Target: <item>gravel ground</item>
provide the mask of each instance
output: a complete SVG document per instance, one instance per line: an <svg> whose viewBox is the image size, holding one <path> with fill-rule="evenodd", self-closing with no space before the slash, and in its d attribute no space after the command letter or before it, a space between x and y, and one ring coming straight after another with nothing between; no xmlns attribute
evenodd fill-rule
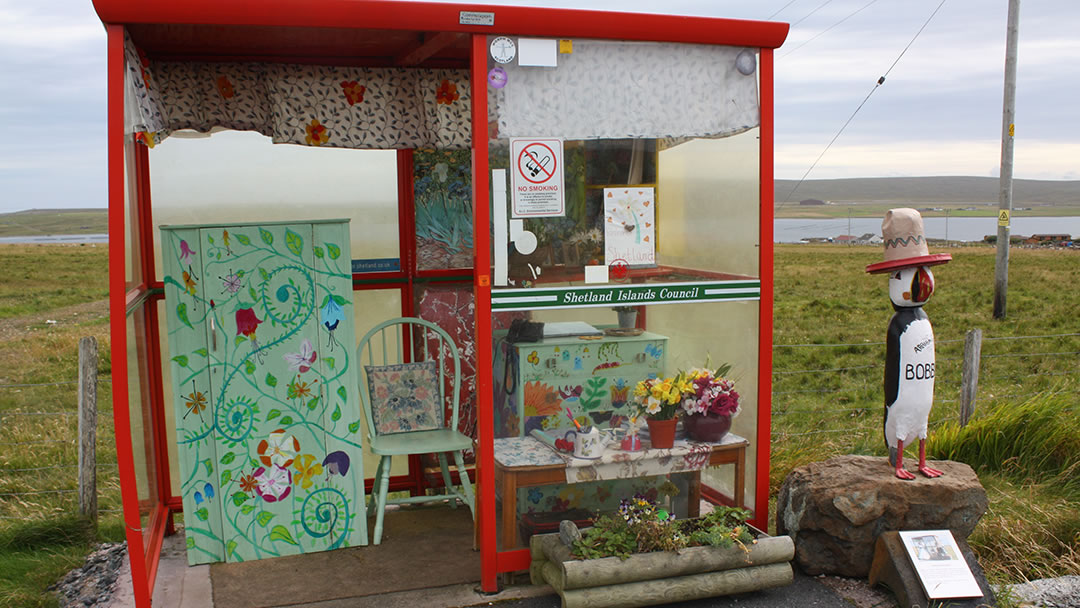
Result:
<svg viewBox="0 0 1080 608"><path fill-rule="evenodd" d="M118 574L127 563L126 543L101 544L88 556L84 565L69 572L61 581L50 587L50 591L56 591L61 608L89 607L106 608L113 605L114 594L119 596L130 595L130 589L119 589L117 583ZM1080 576L1067 576L1058 578L1037 580L1027 583L1008 586L1013 598L1020 602L1021 606L1035 608L1080 608ZM821 576L815 578L857 608L890 608L895 605L892 595L880 588L870 587L865 579L854 579L832 576ZM123 584L130 587L130 575Z"/></svg>
<svg viewBox="0 0 1080 608"><path fill-rule="evenodd" d="M1080 576L1073 575L1051 579L1042 579L1023 584L1009 586L1013 596L1025 606L1039 606L1045 608L1080 608Z"/></svg>
<svg viewBox="0 0 1080 608"><path fill-rule="evenodd" d="M69 571L62 580L48 589L57 593L58 602L62 608L75 607L104 607L110 604L118 574L122 566L127 563L127 543L105 543L99 545L87 558L83 566Z"/></svg>

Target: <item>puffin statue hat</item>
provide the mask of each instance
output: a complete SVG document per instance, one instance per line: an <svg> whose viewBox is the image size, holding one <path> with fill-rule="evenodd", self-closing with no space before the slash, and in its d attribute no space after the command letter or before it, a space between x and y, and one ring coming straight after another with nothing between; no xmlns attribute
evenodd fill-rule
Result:
<svg viewBox="0 0 1080 608"><path fill-rule="evenodd" d="M930 254L925 238L922 218L917 210L909 208L895 208L887 211L882 224L882 232L885 248L884 261L868 265L865 271L869 273L882 273L909 267L940 265L948 262L952 259L950 254Z"/></svg>

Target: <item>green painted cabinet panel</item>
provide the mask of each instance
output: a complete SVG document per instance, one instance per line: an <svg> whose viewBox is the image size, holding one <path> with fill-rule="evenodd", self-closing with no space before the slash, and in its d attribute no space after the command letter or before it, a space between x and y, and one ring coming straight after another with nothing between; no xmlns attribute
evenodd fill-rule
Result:
<svg viewBox="0 0 1080 608"><path fill-rule="evenodd" d="M241 561L367 544L360 425L361 414L352 359L355 343L348 225L345 221L251 225L162 227L168 331L189 564Z"/></svg>
<svg viewBox="0 0 1080 608"><path fill-rule="evenodd" d="M599 340L583 340L576 337L548 339L535 343L508 344L503 340L504 332L495 332L495 375L497 388L495 411L496 436L522 436L535 428L551 431L569 430L573 425L566 413L567 407L579 421L606 426L612 415L629 415L633 387L638 381L664 373L667 337L647 332L635 337L605 337Z"/></svg>

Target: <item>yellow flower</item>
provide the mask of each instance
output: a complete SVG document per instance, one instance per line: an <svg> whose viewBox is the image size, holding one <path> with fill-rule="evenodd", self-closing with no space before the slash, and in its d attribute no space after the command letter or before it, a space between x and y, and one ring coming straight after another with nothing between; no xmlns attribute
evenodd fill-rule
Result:
<svg viewBox="0 0 1080 608"><path fill-rule="evenodd" d="M321 475L323 472L323 466L315 460L315 456L308 454L304 454L294 462L294 466L298 472L294 477L294 483L300 484L303 489L308 489L313 483L311 478L316 475Z"/></svg>

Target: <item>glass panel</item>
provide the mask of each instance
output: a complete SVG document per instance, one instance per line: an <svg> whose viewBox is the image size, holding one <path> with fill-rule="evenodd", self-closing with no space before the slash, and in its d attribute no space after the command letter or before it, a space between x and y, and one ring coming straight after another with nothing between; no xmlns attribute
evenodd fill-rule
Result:
<svg viewBox="0 0 1080 608"><path fill-rule="evenodd" d="M413 194L415 211L417 270L430 270L472 267L473 247L471 150L416 150L413 154Z"/></svg>
<svg viewBox="0 0 1080 608"><path fill-rule="evenodd" d="M397 264L399 255L397 172L396 151L348 150L272 144L268 138L249 132L220 132L210 138L186 139L175 135L150 151L154 224L204 224L258 221L262 222L350 218L351 248L354 260L376 262L379 267ZM155 230L155 255L160 256L160 236ZM160 281L163 267L159 256L157 265Z"/></svg>
<svg viewBox="0 0 1080 608"><path fill-rule="evenodd" d="M354 351L365 334L375 326L387 320L401 316L401 291L397 289L388 289L384 290L353 290L354 306L354 317L357 345L354 346ZM379 458L371 454L365 444L364 451L364 471L373 476L378 469ZM392 461L391 476L407 475L409 471L407 458L399 457ZM362 366L369 364L365 361L356 361L359 366L358 377L361 381L365 381ZM362 437L367 438L367 424L366 419L362 421Z"/></svg>
<svg viewBox="0 0 1080 608"><path fill-rule="evenodd" d="M170 482L170 496L179 497L181 492L180 484L182 479L176 442L176 419L174 399L183 398L183 395L173 395L172 391L165 389L163 393L164 418L166 429L164 437L168 438L167 446L169 462ZM172 365L168 364L169 342L168 332L164 321L160 323L159 332L160 352L165 355L166 363L162 365L162 387L174 387L172 376ZM166 301L162 299L155 302L158 312L157 318L161 320L166 319L167 313Z"/></svg>
<svg viewBox="0 0 1080 608"><path fill-rule="evenodd" d="M142 266L140 253L141 235L139 229L139 215L137 206L138 196L137 188L138 178L136 170L135 154L137 145L129 135L125 138L124 153L125 160L124 181L124 204L125 232L124 236L125 250L125 288L130 289L142 282Z"/></svg>
<svg viewBox="0 0 1080 608"><path fill-rule="evenodd" d="M548 466L530 459L552 458L550 448L529 455L529 444L512 438L573 439L570 429L593 427L624 434L639 426L643 445L651 450L653 436L638 413L634 391L643 380L673 381L680 372L725 366L722 379L734 382L741 409L728 436L745 438L730 447L708 447L713 462L745 449L743 504L753 508L757 406L760 275L759 141L756 74L742 69L755 64L755 52L736 48L623 42L599 43L574 40L574 54L556 56L558 66L542 68L508 64L506 85L492 95L499 135L489 147L489 168L506 170L504 183L493 174L493 314L520 313L545 324L543 340L509 343L506 331L494 331L493 394L497 458L506 465ZM579 509L584 513L613 510L620 499L637 492L663 499L673 485L679 489L673 504L680 516L696 513L699 503L689 495L693 467L708 464L699 457L670 458L665 450L630 467L595 465L568 472L571 483L518 489L514 512L522 531L536 526L552 512ZM735 492L735 466L726 464L702 470L703 482L731 497ZM538 107L521 94L546 84L551 107ZM690 65L701 69L696 81L677 86L664 84L674 75L684 74ZM594 102L581 83L593 76L592 86L612 99ZM518 533L505 518L501 531L510 541ZM605 445L609 456L623 450L621 440ZM691 449L681 428L677 446ZM545 117L543 125L527 115L531 110ZM650 119L651 106L664 117ZM653 91L640 96L643 82ZM518 131L530 124L536 132Z"/></svg>
<svg viewBox="0 0 1080 608"><path fill-rule="evenodd" d="M127 317L128 406L133 458L141 526L143 531L144 543L150 543L150 518L158 503L158 493L155 463L155 447L149 390L149 377L145 319L145 315L141 306Z"/></svg>

